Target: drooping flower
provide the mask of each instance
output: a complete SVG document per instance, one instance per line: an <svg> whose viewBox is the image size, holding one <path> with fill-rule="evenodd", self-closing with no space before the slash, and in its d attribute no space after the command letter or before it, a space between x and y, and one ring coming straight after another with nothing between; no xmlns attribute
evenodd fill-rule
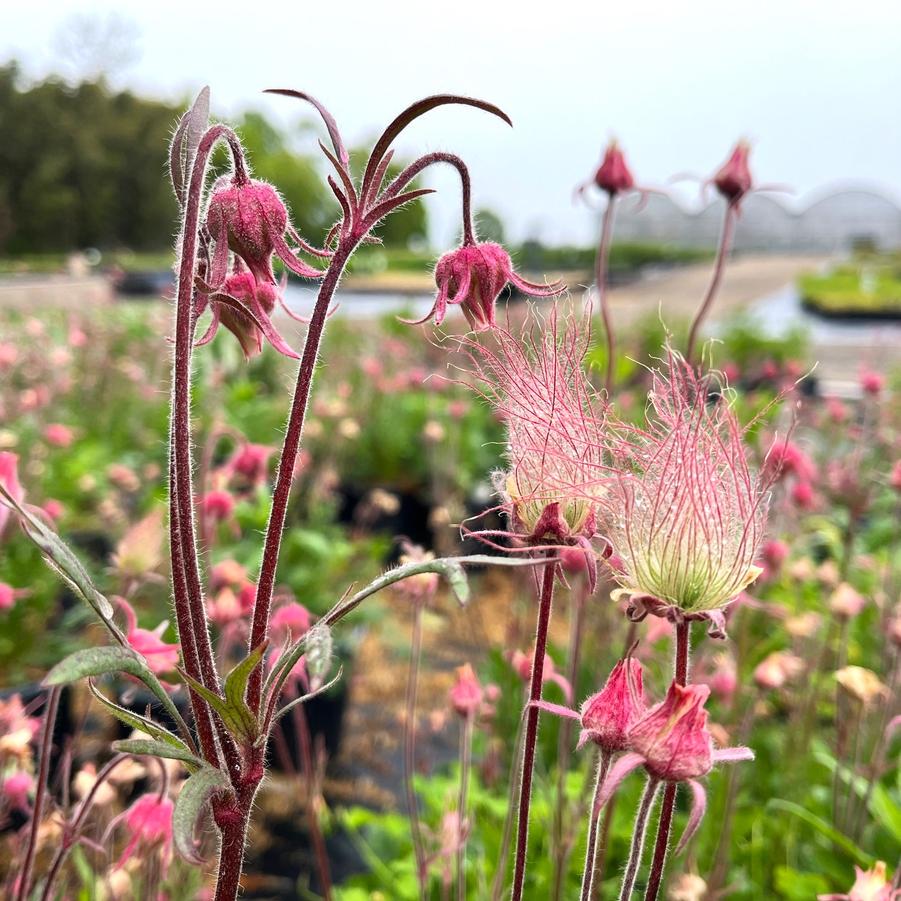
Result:
<svg viewBox="0 0 901 901"><path fill-rule="evenodd" d="M584 550L589 566L589 578L594 584L596 557L590 543L597 533L597 510L610 478L604 442L606 404L591 386L581 365L591 336L572 313L562 321L556 306L545 321L536 314L521 339L502 328L495 329L496 345L493 349L472 340L465 344L480 380L479 388L506 424L506 469L496 474L495 483L513 536L531 546L576 545Z"/></svg>
<svg viewBox="0 0 901 901"><path fill-rule="evenodd" d="M17 600L28 595L27 589L16 589L6 583L0 582L0 611L5 611L11 609Z"/></svg>
<svg viewBox="0 0 901 901"><path fill-rule="evenodd" d="M180 655L180 645L165 643L161 637L168 626L167 622L162 622L152 631L138 627L135 610L124 598L118 597L117 602L123 611L126 619L126 639L130 647L145 658L151 671L159 675L173 671L178 664Z"/></svg>
<svg viewBox="0 0 901 901"><path fill-rule="evenodd" d="M483 689L470 664L457 668L455 681L449 692L450 705L461 718L468 719L474 718L482 706L484 698Z"/></svg>
<svg viewBox="0 0 901 901"><path fill-rule="evenodd" d="M864 393L871 396L878 396L883 390L885 386L885 377L880 373L868 368L864 368L860 374L860 384Z"/></svg>
<svg viewBox="0 0 901 901"><path fill-rule="evenodd" d="M213 522L219 523L228 520L231 516L234 510L235 503L234 498L227 490L215 489L207 492L203 497L202 502L203 513Z"/></svg>
<svg viewBox="0 0 901 901"><path fill-rule="evenodd" d="M751 147L747 141L742 140L736 144L727 160L714 175L712 181L717 190L727 201L731 205L735 206L739 205L744 196L752 189L753 181L748 162Z"/></svg>
<svg viewBox="0 0 901 901"><path fill-rule="evenodd" d="M618 142L614 138L608 144L601 164L594 176L594 183L602 190L611 196L631 190L634 186L635 182Z"/></svg>
<svg viewBox="0 0 901 901"><path fill-rule="evenodd" d="M628 613L634 621L652 613L675 620L710 619L712 635L724 635L723 609L746 589L763 570L754 563L763 538L767 511L768 485L750 465L739 420L726 397L717 393L711 376L698 376L689 364L670 350L667 355L666 371L654 370L647 422L644 430L620 423L611 430L617 440L609 444L618 464L618 478L604 499L603 529L622 565L612 573L622 586L611 596L631 598Z"/></svg>
<svg viewBox="0 0 901 901"><path fill-rule="evenodd" d="M643 673L641 663L632 657L618 661L601 691L589 697L582 705L580 714L582 730L579 740L579 747L590 740L606 751L621 751L627 749L629 731L642 717L646 711L643 689Z"/></svg>
<svg viewBox="0 0 901 901"><path fill-rule="evenodd" d="M442 325L449 305L459 305L474 332L496 327L495 305L500 293L508 283L531 297L550 297L561 293L566 288L562 281L544 285L528 282L516 273L509 255L503 247L493 242L481 242L464 245L442 256L436 265L435 276L438 292L432 309L424 318L411 324L418 324L433 318L436 325Z"/></svg>
<svg viewBox="0 0 901 901"><path fill-rule="evenodd" d="M563 674L558 671L552 657L546 653L542 670L542 683L551 682L559 686L568 703L572 702L573 691L570 683ZM508 655L512 667L524 683L528 684L531 678L534 654L527 654L517 648Z"/></svg>
<svg viewBox="0 0 901 901"><path fill-rule="evenodd" d="M5 776L0 784L0 796L10 808L26 814L30 812L30 805L29 798L34 790L34 779L31 774L24 770L18 769Z"/></svg>
<svg viewBox="0 0 901 901"><path fill-rule="evenodd" d="M805 669L804 661L799 657L786 651L778 651L770 654L759 663L754 671L754 680L759 687L765 690L773 690L781 688L788 682L800 675Z"/></svg>
<svg viewBox="0 0 901 901"><path fill-rule="evenodd" d="M164 874L172 860L173 822L174 803L167 797L161 797L156 793L142 795L121 817L130 836L129 840L114 869L121 869L139 848L143 852L160 849Z"/></svg>
<svg viewBox="0 0 901 901"><path fill-rule="evenodd" d="M864 667L851 665L838 670L834 675L839 685L846 693L866 706L870 706L880 699L889 695L889 688L879 678L875 672Z"/></svg>
<svg viewBox="0 0 901 901"><path fill-rule="evenodd" d="M886 864L882 861L877 861L871 870L864 870L859 867L855 866L855 882L848 893L833 893L821 894L817 896L818 901L893 901L901 896L901 889L893 889L891 882L887 879Z"/></svg>
<svg viewBox="0 0 901 901"><path fill-rule="evenodd" d="M835 589L829 599L829 607L831 612L840 619L851 619L859 615L866 605L866 598L857 591L848 582L842 582Z"/></svg>

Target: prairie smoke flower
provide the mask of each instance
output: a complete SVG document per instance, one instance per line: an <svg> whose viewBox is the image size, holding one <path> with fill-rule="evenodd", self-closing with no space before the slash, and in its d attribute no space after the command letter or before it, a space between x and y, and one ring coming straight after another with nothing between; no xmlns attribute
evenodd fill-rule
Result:
<svg viewBox="0 0 901 901"><path fill-rule="evenodd" d="M704 707L710 692L706 685L683 685L672 682L664 700L649 711L629 730L627 737L629 752L621 757L611 769L599 794L597 806L603 806L626 776L639 766L643 766L653 780L669 782L687 782L692 792L692 804L687 825L678 845L677 852L683 848L699 826L706 809L706 789L696 780L709 773L716 763L753 760L753 752L745 747L715 749L712 736L707 726L707 713Z"/></svg>
<svg viewBox="0 0 901 901"><path fill-rule="evenodd" d="M836 680L840 686L846 693L866 706L872 705L876 701L889 695L889 689L872 670L853 665L844 667L835 673Z"/></svg>
<svg viewBox="0 0 901 901"><path fill-rule="evenodd" d="M580 715L582 729L579 740L579 747L590 741L607 751L621 751L627 748L629 731L646 712L646 707L643 689L643 673L641 664L635 658L629 657L618 662L609 676L601 691L589 697L582 705Z"/></svg>
<svg viewBox="0 0 901 901"><path fill-rule="evenodd" d="M24 760L30 756L30 743L37 734L41 726L41 720L35 717L28 716L19 694L14 694L7 700L0 699L0 755L9 755Z"/></svg>
<svg viewBox="0 0 901 901"><path fill-rule="evenodd" d="M878 396L883 390L885 386L885 377L880 373L870 369L862 369L860 376L860 384L864 393L873 396Z"/></svg>
<svg viewBox="0 0 901 901"><path fill-rule="evenodd" d="M295 641L309 630L311 622L311 616L306 607L295 601L291 601L282 605L275 610L271 619L271 633L276 640L287 639L288 635Z"/></svg>
<svg viewBox="0 0 901 901"><path fill-rule="evenodd" d="M230 518L234 510L235 502L233 497L228 491L222 490L211 490L204 495L202 501L203 513L213 522L223 522Z"/></svg>
<svg viewBox="0 0 901 901"><path fill-rule="evenodd" d="M727 160L715 174L712 180L714 186L730 205L737 206L745 195L752 189L753 181L748 163L750 151L750 144L743 140L736 144Z"/></svg>
<svg viewBox="0 0 901 901"><path fill-rule="evenodd" d="M817 479L817 467L813 461L798 445L787 438L775 438L772 443L765 457L763 469L773 479L780 479L791 475L796 477L801 483L811 483Z"/></svg>
<svg viewBox="0 0 901 901"><path fill-rule="evenodd" d="M243 442L234 452L225 465L225 470L233 476L237 476L243 482L254 488L264 484L268 476L268 461L273 452L272 447L248 442Z"/></svg>
<svg viewBox="0 0 901 901"><path fill-rule="evenodd" d="M630 191L634 186L635 182L618 142L614 139L610 141L606 148L602 162L594 176L594 183L602 190L611 196L620 193Z"/></svg>
<svg viewBox="0 0 901 901"><path fill-rule="evenodd" d="M804 660L793 654L782 651L770 653L755 669L753 676L756 684L763 690L773 690L782 688L785 684L803 673L805 666Z"/></svg>
<svg viewBox="0 0 901 901"><path fill-rule="evenodd" d="M28 595L27 589L15 589L6 583L0 582L0 611L5 611L11 609L17 600Z"/></svg>
<svg viewBox="0 0 901 901"><path fill-rule="evenodd" d="M521 340L502 327L494 331L497 341L494 350L470 340L464 342L481 382L480 390L506 424L506 470L496 474L495 483L514 536L532 547L550 545L575 545L584 549L593 588L596 562L590 541L597 536L597 510L609 479L604 441L607 405L591 386L581 365L591 336L571 313L561 322L556 306L545 321L536 315Z"/></svg>
<svg viewBox="0 0 901 901"><path fill-rule="evenodd" d="M154 793L143 795L126 811L115 820L124 822L130 838L114 869L121 869L140 847L144 852L160 847L163 871L167 870L172 858L172 823L174 807L172 800Z"/></svg>
<svg viewBox="0 0 901 901"><path fill-rule="evenodd" d="M456 679L449 693L450 704L456 713L464 719L473 719L483 704L483 690L470 664L467 664L456 669Z"/></svg>
<svg viewBox="0 0 901 901"><path fill-rule="evenodd" d="M863 609L866 604L866 598L858 592L848 582L842 582L834 590L829 600L830 611L836 616L842 619L851 619L858 615Z"/></svg>
<svg viewBox="0 0 901 901"><path fill-rule="evenodd" d="M711 635L724 636L724 608L744 591L762 571L754 562L763 537L767 507L767 483L750 467L740 424L725 397L715 396L711 376L698 376L687 362L668 350L666 372L654 370L647 424L644 430L622 424L613 431L621 439L610 447L620 463L618 480L604 499L604 530L622 564L612 573L621 586L611 597L629 597L628 616L637 622L650 613L677 621L696 619L711 620Z"/></svg>
<svg viewBox="0 0 901 901"><path fill-rule="evenodd" d="M542 683L551 682L558 685L568 703L572 702L573 691L570 683L563 674L559 673L553 660L549 654L545 653L542 671ZM528 684L531 677L534 654L527 654L518 649L509 654L509 658L511 666L524 683Z"/></svg>
<svg viewBox="0 0 901 901"><path fill-rule="evenodd" d="M161 637L168 625L167 621L162 622L152 631L138 627L135 611L124 598L119 597L115 599L125 614L127 628L126 639L130 647L145 658L151 671L159 675L173 671L178 664L180 655L180 645L165 643Z"/></svg>
<svg viewBox="0 0 901 901"><path fill-rule="evenodd" d="M0 786L0 795L9 807L26 814L30 811L29 797L34 792L34 778L26 770L16 770L4 777Z"/></svg>
<svg viewBox="0 0 901 901"><path fill-rule="evenodd" d="M524 293L534 297L549 297L561 293L565 287L562 282L543 285L528 282L516 273L509 255L505 249L498 244L489 241L464 245L440 258L434 271L438 292L432 309L424 318L408 324L419 324L433 318L436 325L442 325L449 305L460 305L473 331L479 331L496 327L495 304L502 290L508 283Z"/></svg>
<svg viewBox="0 0 901 901"><path fill-rule="evenodd" d="M891 884L887 877L885 861L877 861L871 870L863 870L855 865L855 882L848 893L835 893L821 894L817 896L818 901L893 901L901 896L901 890L893 889Z"/></svg>

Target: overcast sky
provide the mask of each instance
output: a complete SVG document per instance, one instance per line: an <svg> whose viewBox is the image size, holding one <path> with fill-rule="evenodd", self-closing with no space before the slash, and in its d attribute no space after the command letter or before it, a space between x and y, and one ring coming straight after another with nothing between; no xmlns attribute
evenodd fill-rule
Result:
<svg viewBox="0 0 901 901"><path fill-rule="evenodd" d="M412 127L399 145L404 154L447 148L466 158L473 169L476 203L499 211L514 238L536 235L549 241L588 240L594 232L594 214L572 203L572 187L593 172L606 139L617 135L640 182L662 184L676 172L712 172L739 136L754 142L753 167L759 181L792 185L800 195L838 179L867 180L901 194L901 4L892 0L796 0L640 2L554 0L543 4L461 0L452 5L411 0L323 3L254 1L243 5L209 2L40 0L27 15L15 14L0 36L0 59L18 58L30 76L61 69L60 32L75 14L117 15L134 29L133 53L115 74L114 83L176 100L209 83L215 114L226 117L248 107L260 109L290 126L302 112L295 101L260 96L265 87L296 87L313 93L332 109L350 144L371 135L407 103L430 92L458 92L489 99L510 113L515 129L473 109L438 109ZM444 196L433 201L436 242L450 241L458 198L453 178L443 174L432 179Z"/></svg>

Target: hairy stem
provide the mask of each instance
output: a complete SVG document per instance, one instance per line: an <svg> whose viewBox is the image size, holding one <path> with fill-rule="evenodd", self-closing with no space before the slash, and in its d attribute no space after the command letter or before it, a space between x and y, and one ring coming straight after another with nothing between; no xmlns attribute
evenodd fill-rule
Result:
<svg viewBox="0 0 901 901"><path fill-rule="evenodd" d="M726 209L711 280L704 298L691 325L687 342L686 359L691 362L702 325L710 310L720 286L725 269L726 259L731 248L735 222L737 217L737 207L731 203L727 203Z"/></svg>
<svg viewBox="0 0 901 901"><path fill-rule="evenodd" d="M405 794L413 844L420 898L426 900L428 893L428 880L426 856L418 805L414 787L417 695L418 691L418 677L421 658L422 632L422 605L418 602L414 604L410 662L405 697L405 709L403 729L403 773Z"/></svg>
<svg viewBox="0 0 901 901"><path fill-rule="evenodd" d="M659 780L649 776L640 803L636 816L631 843L630 854L619 897L620 901L630 901L635 881L642 857L649 816L660 784Z"/></svg>
<svg viewBox="0 0 901 901"><path fill-rule="evenodd" d="M267 636L276 571L292 482L321 339L331 301L346 263L362 236L353 233L340 243L323 279L307 332L278 468L265 540L259 579L252 617L249 651L256 648ZM247 702L254 712L259 712L263 674L261 667L252 672L248 685Z"/></svg>
<svg viewBox="0 0 901 901"><path fill-rule="evenodd" d="M524 887L527 853L531 792L539 722L539 708L531 703L540 700L542 689L545 656L553 596L556 562L546 562L544 568L539 603L539 608L530 684L529 705L526 715L526 726L520 794L517 839L512 896L512 901L521 901Z"/></svg>
<svg viewBox="0 0 901 901"><path fill-rule="evenodd" d="M566 781L571 757L573 720L565 717L561 722L558 736L557 759L557 781L553 828L554 867L552 901L561 901L566 872L573 839L573 829L564 821L568 807L566 795ZM570 686L575 692L578 676L584 627L585 603L588 591L587 580L581 580L575 592L571 593L571 601L574 607L570 620L569 648L567 666L567 678Z"/></svg>
<svg viewBox="0 0 901 901"><path fill-rule="evenodd" d="M645 895L645 901L655 901L658 895L665 868L677 792L677 783L667 782L664 792L650 873ZM688 676L690 645L690 622L681 622L676 625L675 631L676 643L674 665L674 681L683 687L687 682Z"/></svg>
<svg viewBox="0 0 901 901"><path fill-rule="evenodd" d="M503 890L503 885L507 869L507 860L512 833L513 817L513 812L518 802L517 789L521 786L514 775L521 769L523 753L524 733L524 726L525 720L521 716L517 731L514 754L511 762L510 771L511 775L508 799L497 865L491 891L491 901L499 901Z"/></svg>
<svg viewBox="0 0 901 901"><path fill-rule="evenodd" d="M235 901L239 892L245 846L246 834L249 820L248 816L236 816L234 822L230 822L220 827L221 837L216 887L214 901Z"/></svg>
<svg viewBox="0 0 901 901"><path fill-rule="evenodd" d="M466 716L462 724L460 738L460 759L461 771L458 804L458 823L459 835L456 861L457 901L466 901L466 875L465 871L466 839L467 834L466 819L469 780L472 751L472 740L473 724L471 716Z"/></svg>
<svg viewBox="0 0 901 901"><path fill-rule="evenodd" d="M612 237L616 200L616 195L610 195L603 215L600 239L595 261L595 280L601 315L604 326L607 349L607 361L605 381L605 387L608 399L611 395L614 383L616 343L611 311L609 306L608 283L609 254Z"/></svg>
<svg viewBox="0 0 901 901"><path fill-rule="evenodd" d="M16 901L24 901L28 898L39 830L43 813L45 797L47 793L54 727L62 688L57 685L48 691L44 716L38 777L34 804L24 862L21 870Z"/></svg>
<svg viewBox="0 0 901 901"><path fill-rule="evenodd" d="M600 794L610 766L612 758L611 752L602 749L598 762L597 773L589 816L589 828L584 869L580 897L580 901L590 901L594 892L595 866L598 845L599 823L601 811L599 807Z"/></svg>

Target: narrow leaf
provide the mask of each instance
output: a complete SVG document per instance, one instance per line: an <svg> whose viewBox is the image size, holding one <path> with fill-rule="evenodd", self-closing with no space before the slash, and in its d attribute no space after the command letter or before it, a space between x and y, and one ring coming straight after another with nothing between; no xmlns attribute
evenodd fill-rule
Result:
<svg viewBox="0 0 901 901"><path fill-rule="evenodd" d="M190 753L189 748L176 736L163 727L148 718L126 709L107 698L104 694L97 689L92 679L89 679L88 684L93 696L115 717L129 727L146 733L155 739L180 750Z"/></svg>
<svg viewBox="0 0 901 901"><path fill-rule="evenodd" d="M207 702L218 715L231 734L244 740L254 741L258 735L257 720L242 697L239 703L234 704L209 689L184 671L180 670L182 677L192 690Z"/></svg>
<svg viewBox="0 0 901 901"><path fill-rule="evenodd" d="M229 788L225 775L219 769L209 766L204 766L185 781L176 800L173 815L173 836L175 847L188 862L197 865L202 865L203 861L197 853L198 843L195 837L197 824L204 809L214 794Z"/></svg>
<svg viewBox="0 0 901 901"><path fill-rule="evenodd" d="M171 698L156 676L149 668L144 657L129 647L112 646L85 649L75 652L53 667L43 681L48 686L69 684L83 678L119 672L124 672L140 680L155 696L175 723L182 723L182 717Z"/></svg>
<svg viewBox="0 0 901 901"><path fill-rule="evenodd" d="M832 827L825 821L802 806L783 799L772 799L767 803L767 808L783 811L795 815L843 850L860 865L866 867L872 866L874 859L849 838L838 830Z"/></svg>
<svg viewBox="0 0 901 901"><path fill-rule="evenodd" d="M257 646L252 652L233 668L224 680L224 692L226 701L233 706L244 704L247 684L251 675L261 663L263 655L268 645L268 639Z"/></svg>
<svg viewBox="0 0 901 901"><path fill-rule="evenodd" d="M188 751L163 742L145 739L131 739L112 742L112 748L115 752L143 756L150 756L177 760L183 762L190 772L194 772L205 765L204 762Z"/></svg>

